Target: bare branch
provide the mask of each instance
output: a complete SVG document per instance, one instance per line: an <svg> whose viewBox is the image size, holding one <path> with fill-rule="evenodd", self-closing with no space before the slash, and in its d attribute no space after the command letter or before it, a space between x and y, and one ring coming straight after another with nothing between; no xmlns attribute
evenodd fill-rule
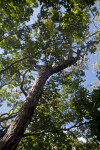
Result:
<svg viewBox="0 0 100 150"><path fill-rule="evenodd" d="M80 126L88 124L90 122L86 122L82 123L78 125L76 125L76 124L68 128L62 128L54 130L44 130L39 132L31 133L27 133L22 136L24 137L36 135L39 135L45 133L50 133L48 132L54 133L62 131L68 131L74 128L80 127Z"/></svg>
<svg viewBox="0 0 100 150"><path fill-rule="evenodd" d="M90 7L88 5L90 12L91 10L91 12L93 16L91 23L93 23L96 28L98 29L94 22L95 17L96 17Z"/></svg>

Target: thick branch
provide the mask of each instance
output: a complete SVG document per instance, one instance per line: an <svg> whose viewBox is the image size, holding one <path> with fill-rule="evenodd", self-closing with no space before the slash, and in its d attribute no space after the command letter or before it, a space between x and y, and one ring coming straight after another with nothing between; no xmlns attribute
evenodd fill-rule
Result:
<svg viewBox="0 0 100 150"><path fill-rule="evenodd" d="M64 61L63 62L56 65L52 68L52 74L60 72L62 70L68 68L66 67L70 67L70 66L75 64L80 58L81 57L74 57L76 58L73 57L69 59Z"/></svg>

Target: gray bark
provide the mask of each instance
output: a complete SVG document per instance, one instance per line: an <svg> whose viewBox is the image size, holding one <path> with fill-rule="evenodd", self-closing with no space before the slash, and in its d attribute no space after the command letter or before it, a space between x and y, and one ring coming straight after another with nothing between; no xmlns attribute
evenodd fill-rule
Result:
<svg viewBox="0 0 100 150"><path fill-rule="evenodd" d="M38 102L42 94L43 88L47 80L51 75L60 71L76 63L80 58L78 57L74 58L72 58L52 67L53 66L45 66L43 70L39 73L35 81L34 82L30 91L26 98L26 99L22 107L19 111L16 117L12 122L6 133L0 141L0 150L15 150L17 147L27 127L31 120L34 113L34 111L38 104Z"/></svg>

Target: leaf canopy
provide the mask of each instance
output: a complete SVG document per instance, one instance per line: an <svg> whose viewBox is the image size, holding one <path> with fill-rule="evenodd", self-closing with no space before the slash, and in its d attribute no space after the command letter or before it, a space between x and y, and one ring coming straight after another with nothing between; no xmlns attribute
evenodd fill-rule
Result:
<svg viewBox="0 0 100 150"><path fill-rule="evenodd" d="M46 1L42 0L25 0L27 1L19 0L5 0L0 2L0 54L0 104L6 101L7 105L9 108L8 115L16 114L23 104L25 97L25 92L29 93L29 91L38 73L42 70L44 66L54 65L61 63L69 58L71 52L71 57L76 57L78 48L81 52L82 56L86 56L89 52L93 54L96 50L96 44L98 44L99 39L86 38L90 35L89 28L91 19L90 8L94 3L94 0L89 1L83 0L74 0L62 1L56 0L54 1L50 0ZM100 96L100 86L90 92L89 90L82 85L84 81L83 77L85 76L84 70L87 63L82 57L76 64L54 75L48 79L43 90L43 93L35 112L31 122L28 127L19 145L18 150L39 149L60 149L64 150L66 149L71 150L72 148L83 149L93 148L97 149L99 148L100 134L99 130L100 122L100 112L98 108L100 108L100 104L99 100ZM13 119L13 117L8 120L0 122L1 127L5 129ZM80 136L86 139L86 143L78 141ZM97 11L94 6L93 6L92 11L96 12ZM34 18L36 11L38 11L38 16ZM27 134L29 133L33 134L30 136ZM6 117L5 113L4 117Z"/></svg>

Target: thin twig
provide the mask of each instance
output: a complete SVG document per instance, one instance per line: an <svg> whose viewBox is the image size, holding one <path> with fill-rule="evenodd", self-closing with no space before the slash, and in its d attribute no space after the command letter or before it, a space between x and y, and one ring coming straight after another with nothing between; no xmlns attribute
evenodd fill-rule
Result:
<svg viewBox="0 0 100 150"><path fill-rule="evenodd" d="M20 88L25 96L27 96L27 92L25 91L23 87L25 77L25 73L26 74L28 70L26 70L23 75L23 76Z"/></svg>
<svg viewBox="0 0 100 150"><path fill-rule="evenodd" d="M95 17L96 17L90 7L88 5L90 12L91 10L91 12L93 16L91 23L93 23L96 29L97 28L98 29L94 22Z"/></svg>
<svg viewBox="0 0 100 150"><path fill-rule="evenodd" d="M86 39L100 32L100 29L97 30L97 31L93 33L86 37Z"/></svg>

